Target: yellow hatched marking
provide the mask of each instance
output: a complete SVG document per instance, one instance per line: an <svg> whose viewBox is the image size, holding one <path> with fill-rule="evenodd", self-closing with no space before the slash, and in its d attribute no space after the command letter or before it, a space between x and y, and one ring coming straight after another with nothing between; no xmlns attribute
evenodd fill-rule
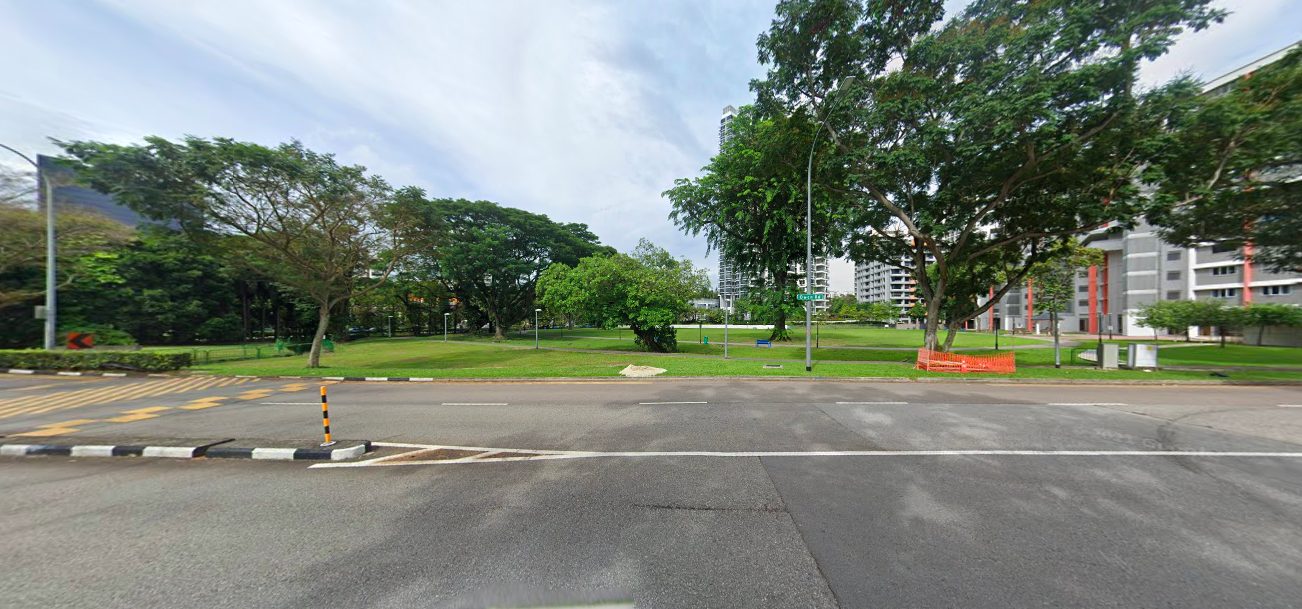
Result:
<svg viewBox="0 0 1302 609"><path fill-rule="evenodd" d="M44 403L40 408L29 410L27 414L35 414L96 404L108 403L158 395L166 389L172 388L179 381L166 381L156 382L148 381L141 383L136 383L112 389L98 391Z"/></svg>
<svg viewBox="0 0 1302 609"><path fill-rule="evenodd" d="M186 405L179 407L186 410L199 410L221 405L221 402L230 398L226 396L213 396L211 397L201 398L191 401Z"/></svg>
<svg viewBox="0 0 1302 609"><path fill-rule="evenodd" d="M98 422L96 419L76 419L62 422L42 425L37 430L14 434L14 436L46 437L62 435L78 431L77 426Z"/></svg>
<svg viewBox="0 0 1302 609"><path fill-rule="evenodd" d="M282 386L277 390L283 392L297 392L306 390L308 386L306 383L291 383Z"/></svg>
<svg viewBox="0 0 1302 609"><path fill-rule="evenodd" d="M76 428L71 428L56 427L52 428L46 428L33 431L11 434L15 436L44 437L64 435L80 431Z"/></svg>
<svg viewBox="0 0 1302 609"><path fill-rule="evenodd" d="M156 418L160 415L154 413L172 409L168 407L149 407L127 411L124 411L124 416L107 419L109 422L124 423Z"/></svg>
<svg viewBox="0 0 1302 609"><path fill-rule="evenodd" d="M240 385L257 380L249 378L196 377L183 377L165 380L141 382L115 386L102 385L79 390L53 393L46 396L28 396L0 400L0 419L21 415L30 415L94 405L194 391Z"/></svg>
<svg viewBox="0 0 1302 609"><path fill-rule="evenodd" d="M246 391L238 395L237 397L242 400L247 400L264 398L272 394L274 390L266 389L258 389L256 390L252 390Z"/></svg>

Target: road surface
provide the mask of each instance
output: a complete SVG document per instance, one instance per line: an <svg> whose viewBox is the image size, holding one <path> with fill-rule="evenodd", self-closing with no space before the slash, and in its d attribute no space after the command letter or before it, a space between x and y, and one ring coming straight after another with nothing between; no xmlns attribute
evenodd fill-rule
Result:
<svg viewBox="0 0 1302 609"><path fill-rule="evenodd" d="M1302 594L1302 391L1295 387L1190 387L674 380L561 383L339 383L328 385L335 435L390 443L358 466L322 468L291 462L42 457L0 458L0 538L7 555L0 573L0 605L15 607L552 607L604 605L615 607L1297 607ZM45 436L311 438L319 431L318 384L290 379L70 379L6 376L0 386L0 441L36 441ZM428 460L429 447L471 447L472 459Z"/></svg>

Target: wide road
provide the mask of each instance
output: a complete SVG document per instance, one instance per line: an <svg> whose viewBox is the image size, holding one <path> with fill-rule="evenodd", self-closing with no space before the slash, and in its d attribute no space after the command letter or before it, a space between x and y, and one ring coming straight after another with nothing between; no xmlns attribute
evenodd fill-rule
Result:
<svg viewBox="0 0 1302 609"><path fill-rule="evenodd" d="M566 383L336 383L328 386L336 435L388 443L362 462L342 464L37 457L0 459L0 605L8 607L566 607L1299 607L1302 595L1302 390L1297 387L1190 387L760 381L628 380ZM42 437L131 438L207 437L301 439L318 433L318 385L292 379L76 379L5 377L0 386L0 442L39 441Z"/></svg>

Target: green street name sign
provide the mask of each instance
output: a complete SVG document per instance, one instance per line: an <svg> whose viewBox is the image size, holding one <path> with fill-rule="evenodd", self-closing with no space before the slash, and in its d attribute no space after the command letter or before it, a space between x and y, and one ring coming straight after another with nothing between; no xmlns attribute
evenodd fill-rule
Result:
<svg viewBox="0 0 1302 609"><path fill-rule="evenodd" d="M798 301L825 301L827 298L825 293L801 293L797 295Z"/></svg>

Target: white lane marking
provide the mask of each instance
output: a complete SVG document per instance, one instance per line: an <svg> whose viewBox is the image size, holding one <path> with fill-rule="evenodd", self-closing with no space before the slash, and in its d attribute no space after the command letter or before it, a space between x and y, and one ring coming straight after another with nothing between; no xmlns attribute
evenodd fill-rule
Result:
<svg viewBox="0 0 1302 609"><path fill-rule="evenodd" d="M1302 408L1302 404L1280 404L1279 407L1284 408Z"/></svg>
<svg viewBox="0 0 1302 609"><path fill-rule="evenodd" d="M642 405L669 405L692 404L706 404L709 402L703 401L663 401L661 402L641 402L637 404Z"/></svg>
<svg viewBox="0 0 1302 609"><path fill-rule="evenodd" d="M316 405L321 402L264 402L260 405Z"/></svg>
<svg viewBox="0 0 1302 609"><path fill-rule="evenodd" d="M905 405L909 402L901 401L837 401L836 405Z"/></svg>
<svg viewBox="0 0 1302 609"><path fill-rule="evenodd" d="M1048 403L1049 406L1126 406L1129 405L1125 403L1107 402L1080 402L1078 403Z"/></svg>
<svg viewBox="0 0 1302 609"><path fill-rule="evenodd" d="M440 404L443 406L503 406L510 405L507 403L498 403L476 402L445 402Z"/></svg>
<svg viewBox="0 0 1302 609"><path fill-rule="evenodd" d="M480 447L429 445L430 449L497 451L526 454L523 456L476 458L480 455L448 460L390 461L386 458L352 463L314 464L310 468L430 465L596 458L687 457L729 457L733 458L780 457L905 457L948 456L1049 456L1072 457L1161 457L1302 458L1302 452L1214 451L1034 450L986 449L885 451L743 451L733 452L711 451L545 451L525 449L499 449ZM392 444L373 443L373 445L388 445ZM401 445L410 447L423 445Z"/></svg>

